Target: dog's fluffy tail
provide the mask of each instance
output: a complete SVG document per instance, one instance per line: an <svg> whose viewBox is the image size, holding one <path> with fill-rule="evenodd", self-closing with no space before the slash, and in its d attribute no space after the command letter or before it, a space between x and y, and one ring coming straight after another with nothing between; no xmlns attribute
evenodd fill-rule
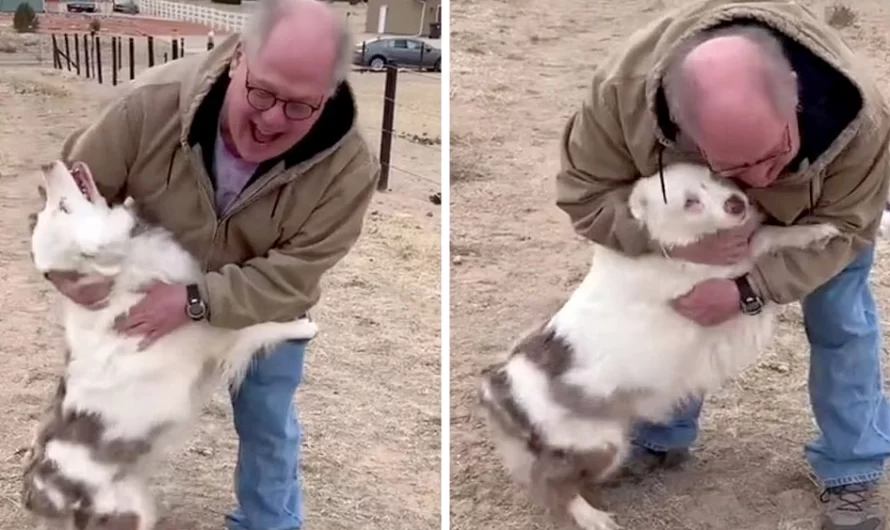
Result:
<svg viewBox="0 0 890 530"><path fill-rule="evenodd" d="M240 385L253 357L257 355L262 355L282 342L290 340L310 340L318 334L318 325L309 318L305 317L291 322L269 322L258 324L239 330L233 343L229 346L222 359L222 368L226 377L230 382L233 388L237 389Z"/></svg>

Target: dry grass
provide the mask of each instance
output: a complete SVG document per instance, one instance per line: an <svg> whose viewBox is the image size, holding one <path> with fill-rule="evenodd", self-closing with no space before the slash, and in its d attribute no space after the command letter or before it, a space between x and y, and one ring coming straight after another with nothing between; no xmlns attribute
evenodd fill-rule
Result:
<svg viewBox="0 0 890 530"><path fill-rule="evenodd" d="M543 512L529 505L520 491L509 483L489 444L474 405L473 384L480 368L501 355L518 334L553 309L572 290L588 267L590 247L573 234L565 215L554 205L553 178L559 166L558 143L567 119L585 97L594 65L623 38L659 14L658 6L674 7L687 2L680 0L628 0L621 2L454 0L452 7L452 52L451 156L452 174L451 247L453 251L451 313L451 518L453 530L555 529ZM711 530L736 528L748 530L808 530L816 528L819 505L801 448L815 434L806 391L808 371L807 347L797 304L785 310L778 337L760 363L706 402L696 460L686 470L651 477L640 484L610 490L605 498L625 528L644 530ZM890 15L883 0L856 1L857 24L843 31L846 40L865 55L886 93L890 94L890 67L885 63L890 47L885 37ZM890 295L890 248L881 244L873 280L886 325ZM821 11L822 2L805 1L808 7Z"/></svg>
<svg viewBox="0 0 890 530"><path fill-rule="evenodd" d="M440 209L427 200L428 193L438 190L438 184L393 171L390 192L376 195L362 237L354 250L325 280L323 300L314 313L323 330L307 353L304 384L297 397L304 429L303 467L308 526L320 530L431 530L439 528L440 375ZM0 118L0 267L5 272L0 285L0 303L6 310L0 322L4 376L0 399L0 530L20 530L30 527L18 503L20 449L28 443L37 413L49 397L61 358L55 296L29 263L26 215L39 206L34 182L26 173L57 154L64 136L96 116L98 94L108 89L69 74L32 68L0 69L0 99L5 103ZM231 487L237 446L227 395L220 389L187 447L160 470L155 484L166 516L159 530L217 530L223 527L223 514L234 505ZM405 75L400 78L397 130L409 136L439 136L437 78ZM397 138L394 142L393 164L436 182L439 178L440 156L435 147ZM376 151L382 98L383 75L364 75L353 79L362 123Z"/></svg>
<svg viewBox="0 0 890 530"><path fill-rule="evenodd" d="M59 76L55 75L44 75L36 76L32 74L24 73L11 72L3 75L3 81L15 94L28 95L48 96L51 98L63 98L71 94L71 88L66 84L61 84L58 82Z"/></svg>
<svg viewBox="0 0 890 530"><path fill-rule="evenodd" d="M825 7L825 18L828 24L835 28L840 29L846 28L851 26L857 21L857 13L850 7L841 3L835 3Z"/></svg>
<svg viewBox="0 0 890 530"><path fill-rule="evenodd" d="M41 36L34 33L17 33L11 27L5 28L0 26L0 53L8 54L25 53L37 53L36 48L39 48L41 43Z"/></svg>

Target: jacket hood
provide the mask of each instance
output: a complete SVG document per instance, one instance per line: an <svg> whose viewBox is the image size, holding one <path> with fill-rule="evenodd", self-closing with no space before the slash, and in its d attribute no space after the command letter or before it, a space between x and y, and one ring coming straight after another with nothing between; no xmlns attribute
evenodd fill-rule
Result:
<svg viewBox="0 0 890 530"><path fill-rule="evenodd" d="M788 175L785 179L804 180L814 172L822 171L849 143L865 123L875 118L867 113L883 109L883 102L875 87L861 85L859 79L868 79L863 63L843 41L840 35L820 22L815 13L796 3L760 0L707 0L677 11L674 16L657 20L654 24L661 28L649 27L642 31L658 31L660 37L646 59L644 49L634 50L641 58L633 68L636 72L625 72L624 74L644 76L646 105L657 118L655 131L658 142L665 146L676 148L675 137L676 130L671 122L661 118L669 115L661 87L666 60L674 49L695 33L720 26L729 22L749 21L765 25L801 46L841 74L860 96L859 111L830 145L816 160L808 160L796 175Z"/></svg>

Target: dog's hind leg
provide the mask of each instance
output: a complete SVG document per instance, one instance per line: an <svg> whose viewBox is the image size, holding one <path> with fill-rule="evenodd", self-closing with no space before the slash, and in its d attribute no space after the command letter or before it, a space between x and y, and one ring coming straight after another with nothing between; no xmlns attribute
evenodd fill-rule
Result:
<svg viewBox="0 0 890 530"><path fill-rule="evenodd" d="M614 521L612 514L598 509L589 504L579 493L569 503L567 508L569 513L576 524L584 530L620 530L621 527Z"/></svg>
<svg viewBox="0 0 890 530"><path fill-rule="evenodd" d="M142 528L139 516L133 513L116 513L112 514L94 515L83 528L83 530L141 530Z"/></svg>
<svg viewBox="0 0 890 530"><path fill-rule="evenodd" d="M52 520L44 518L40 518L35 524L35 528L38 530L77 530L74 521L72 517L67 517L65 518Z"/></svg>
<svg viewBox="0 0 890 530"><path fill-rule="evenodd" d="M145 483L140 478L131 475L114 482L111 486L97 495L94 510L88 523L82 530L150 530L154 528L156 521L156 512L153 498Z"/></svg>

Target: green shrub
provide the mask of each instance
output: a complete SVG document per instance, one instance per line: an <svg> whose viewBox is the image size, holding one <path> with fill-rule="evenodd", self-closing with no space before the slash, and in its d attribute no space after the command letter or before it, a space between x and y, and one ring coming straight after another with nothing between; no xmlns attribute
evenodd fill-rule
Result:
<svg viewBox="0 0 890 530"><path fill-rule="evenodd" d="M38 19L36 13L30 4L26 2L21 2L16 9L13 18L13 27L18 32L32 32L36 30L38 26Z"/></svg>

